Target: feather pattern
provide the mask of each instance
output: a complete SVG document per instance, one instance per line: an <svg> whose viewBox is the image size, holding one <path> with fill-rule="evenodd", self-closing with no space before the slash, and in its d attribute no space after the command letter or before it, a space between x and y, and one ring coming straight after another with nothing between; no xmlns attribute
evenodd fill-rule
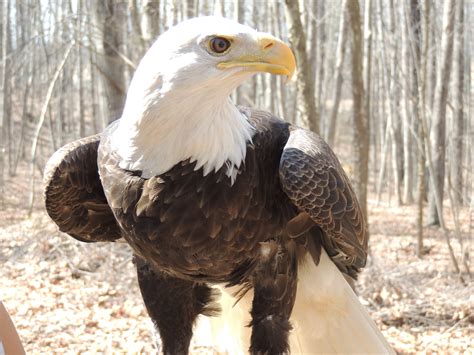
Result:
<svg viewBox="0 0 474 355"><path fill-rule="evenodd" d="M100 135L96 135L67 144L59 150L51 157L46 165L44 175L44 194L46 210L49 215L55 222L60 230L83 242L100 241L113 241L121 238L121 231L108 204L99 178L97 166L97 151L100 140Z"/></svg>
<svg viewBox="0 0 474 355"><path fill-rule="evenodd" d="M249 118L254 134L245 151L245 158L235 173L235 181L229 174L225 164L218 170L208 172L189 159L177 162L170 170L155 176L143 176L140 170L127 170L120 167L120 158L112 148L110 138L119 123L113 123L103 134L74 142L59 150L47 163L45 196L48 213L61 229L79 240L90 241L114 240L122 236L134 250L142 293L149 312L170 347L191 339L189 331L177 340L174 332L184 321L192 324L199 313L215 313L215 293L206 285L213 284L232 286L240 314L224 309L223 314L232 317L225 322L243 321L242 315L248 313L240 307L250 307L249 297L253 298L251 314L251 351L258 353L266 349L277 353L286 352L290 343L297 349L294 338L287 338L292 326L299 337L309 327L308 316L314 312L305 307L313 301L320 305L325 302L321 295L332 294L327 288L347 288L341 275L335 275L333 261L341 271L354 277L365 263L367 244L365 221L349 181L335 155L319 136L288 124L265 112L240 108ZM386 344L372 324L367 326L366 342L379 338L382 349ZM338 282L321 284L325 291L312 287L311 276L316 280L334 279ZM310 273L299 274L298 269L308 263L312 264ZM176 310L168 315L166 304L174 304ZM337 326L329 322L324 326L337 332ZM366 315L353 320L364 322L368 319ZM319 344L334 344L335 338ZM225 325L230 329L237 329L235 325ZM186 297L178 297L183 292L187 293ZM322 266L315 269L322 259ZM166 293L160 285L166 285ZM298 292L296 285L300 277ZM156 297L163 297L158 303Z"/></svg>
<svg viewBox="0 0 474 355"><path fill-rule="evenodd" d="M365 264L367 242L365 221L348 179L334 154L320 137L308 131L292 127L264 112L241 108L250 117L249 122L255 131L253 141L247 145L245 160L237 172L234 186L224 167L205 176L201 168L196 171L196 162L182 161L163 174L144 179L139 171L122 170L108 140L118 123L112 124L103 136L94 136L77 141L63 147L48 162L45 175L45 199L48 212L62 230L81 240L116 240L123 234L138 254L177 276L191 278L197 277L212 282L242 282L235 275L246 279L251 272L249 260L258 258L259 243L287 234L304 239L306 234L315 226L320 227L322 244L340 269L352 276ZM236 272L248 264L249 270ZM102 184L97 172L99 165Z"/></svg>
<svg viewBox="0 0 474 355"><path fill-rule="evenodd" d="M356 278L358 270L364 266L366 261L367 242L366 223L353 190L347 177L338 160L327 144L317 135L312 132L297 128L292 128L288 141L285 146L281 157L279 173L282 187L294 205L296 205L301 213L290 225L292 234L298 235L298 224L301 230L307 230L312 220L323 232L323 245L340 270Z"/></svg>
<svg viewBox="0 0 474 355"><path fill-rule="evenodd" d="M59 150L48 163L45 176L45 199L48 213L63 231L82 241L113 241L122 237L133 250L139 285L148 312L160 334L165 354L187 353L193 332L193 326L199 315L214 316L219 310L215 285L231 288L238 308L247 307L239 314L251 314L245 325L223 305L223 315L232 316L230 329L237 331L247 325L251 326L250 343L244 350L256 354L283 354L293 350L306 352L337 351L379 352L389 348L355 297L340 271L354 277L366 261L367 239L365 221L348 179L333 152L319 136L288 124L268 113L235 106L230 99L231 92L258 71L292 76L297 65L291 49L277 38L224 18L203 17L185 21L162 34L142 59L132 79L121 118L110 125L102 134L74 142ZM231 44L225 52L215 52L211 42L222 36ZM306 343L299 348L290 337L290 333Z"/></svg>
<svg viewBox="0 0 474 355"><path fill-rule="evenodd" d="M113 137L116 126L112 126L105 134L99 149L99 169L106 196L120 226L126 231L124 236L136 253L151 263L157 269L164 270L174 276L187 279L238 284L248 281L259 256L259 244L272 238L281 236L287 219L294 215L296 210L279 187L278 166L281 153L288 134L288 125L266 113L254 111L249 121L255 131L252 142L247 145L245 159L236 173L235 182L228 175L226 165L215 171L206 173L202 168L196 169L196 162L189 159L178 163L165 173L149 178L143 177L140 171L129 171L120 169L119 158L110 147L109 137ZM249 113L247 109L241 111Z"/></svg>

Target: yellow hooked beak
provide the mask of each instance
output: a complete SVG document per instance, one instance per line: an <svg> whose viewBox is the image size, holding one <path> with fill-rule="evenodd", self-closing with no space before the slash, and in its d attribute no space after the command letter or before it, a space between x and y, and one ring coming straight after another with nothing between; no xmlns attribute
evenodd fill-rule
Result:
<svg viewBox="0 0 474 355"><path fill-rule="evenodd" d="M296 69L296 63L294 55L292 51L285 43L274 37L266 34L261 34L257 40L257 44L258 48L256 53L249 54L227 61L220 62L217 67L221 69L235 68L237 67L244 68L250 71L261 72L266 72L279 75L284 75L291 79Z"/></svg>

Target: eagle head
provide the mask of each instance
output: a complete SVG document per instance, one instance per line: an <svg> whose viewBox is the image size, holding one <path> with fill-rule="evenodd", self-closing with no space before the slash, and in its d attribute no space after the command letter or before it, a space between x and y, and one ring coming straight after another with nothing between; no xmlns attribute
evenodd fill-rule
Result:
<svg viewBox="0 0 474 355"><path fill-rule="evenodd" d="M292 51L284 42L269 34L257 31L249 27L228 19L208 16L195 18L182 22L171 28L160 36L148 51L140 63L132 81L129 94L134 92L142 94L143 90L153 93L159 90L162 95L171 91L184 90L189 93L192 89L202 92L206 87L210 89L218 89L222 94L227 95L247 78L255 73L264 72L292 77L295 70L295 58Z"/></svg>
<svg viewBox="0 0 474 355"><path fill-rule="evenodd" d="M253 130L247 119L228 99L231 92L254 73L265 72L292 77L295 70L295 58L290 48L284 43L270 34L259 32L249 27L227 19L218 17L199 17L182 22L162 34L147 52L139 64L130 85L124 110L119 127L114 134L114 146L121 157L121 166L128 169L142 170L142 176L152 176L166 171L178 162L188 159L196 162L196 168L204 167L204 175L225 165L229 165L229 175L234 174L234 167L238 168L245 157L246 145L252 138Z"/></svg>

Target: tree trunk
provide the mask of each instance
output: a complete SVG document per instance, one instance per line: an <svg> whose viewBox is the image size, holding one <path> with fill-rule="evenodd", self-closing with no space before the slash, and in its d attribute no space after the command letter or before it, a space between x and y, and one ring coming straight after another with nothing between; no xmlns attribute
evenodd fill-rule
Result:
<svg viewBox="0 0 474 355"><path fill-rule="evenodd" d="M160 15L160 0L143 0L143 13L141 23L141 28L143 37L147 44L149 46L155 41L159 33Z"/></svg>
<svg viewBox="0 0 474 355"><path fill-rule="evenodd" d="M343 79L342 74L347 38L348 28L348 2L345 0L341 16L339 30L339 35L336 53L336 61L334 71L334 88L332 104L332 108L327 126L326 138L330 146L334 146L335 142L337 124L337 120L342 90L342 83Z"/></svg>
<svg viewBox="0 0 474 355"><path fill-rule="evenodd" d="M317 12L316 12L318 23L314 25L318 27L316 45L318 48L316 62L316 72L316 107L320 110L318 112L321 122L321 132L326 132L327 128L328 122L322 118L326 111L325 108L326 103L324 99L327 96L325 92L327 88L323 88L323 85L326 80L326 66L327 64L326 59L327 37L327 27L326 21L323 20L326 15L325 1L314 1Z"/></svg>
<svg viewBox="0 0 474 355"><path fill-rule="evenodd" d="M426 88L427 102L427 107L431 115L433 109L435 88L436 84L436 78L437 68L440 64L439 62L438 55L431 55L426 59L429 60L427 67L427 84ZM437 45L437 30L436 13L436 9L437 3L430 1L428 5L430 9L430 12L428 16L432 17L431 25L428 30L429 32L429 47L433 54L438 52L436 51Z"/></svg>
<svg viewBox="0 0 474 355"><path fill-rule="evenodd" d="M433 118L430 136L433 161L433 166L436 180L437 192L440 198L440 208L442 209L443 205L444 179L445 175L446 127L446 109L448 89L452 63L453 35L456 0L448 0L444 3L443 16L443 30L441 42L441 60L438 66L433 108ZM433 189L435 189L431 183L428 211L428 224L433 225L439 225L439 219L438 212L442 213L442 211L437 211L437 208Z"/></svg>
<svg viewBox="0 0 474 355"><path fill-rule="evenodd" d="M311 77L316 81L316 70L319 65L317 58L319 51L323 46L322 42L318 49L317 35L318 37L317 14L317 8L318 2L313 0L312 5L310 3L309 7L306 11L306 13L311 13L308 20L306 33L310 34L307 39L307 45L309 48L308 58L311 68ZM316 84L315 86L315 94L316 94ZM316 98L318 97L315 95Z"/></svg>
<svg viewBox="0 0 474 355"><path fill-rule="evenodd" d="M97 99L97 93L98 91L96 86L97 84L96 73L97 75L96 68L96 61L95 52L89 49L89 58L88 56L89 61L90 81L90 98L91 116L92 122L94 129L94 134L102 131L103 127L102 123L104 119L99 116L99 107ZM91 26L88 26L87 31L89 38L92 38L92 33Z"/></svg>
<svg viewBox="0 0 474 355"><path fill-rule="evenodd" d="M416 124L418 139L418 148L417 171L418 179L417 190L417 247L416 252L419 259L423 253L423 212L425 189L425 166L426 166L424 145L425 133L422 122L422 114L425 118L425 90L427 70L427 58L429 29L429 8L428 1L425 0L425 27L423 49L423 58L421 55L421 44L422 40L421 29L421 5L419 0L410 0L408 29L407 33L408 37L408 43L411 43L411 49L413 65L410 73L412 77L411 88L412 106L413 120Z"/></svg>
<svg viewBox="0 0 474 355"><path fill-rule="evenodd" d="M7 105L10 105L10 99L8 96L8 83L9 79L8 75L10 62L7 57L9 18L9 2L5 1L2 5L1 22L2 20L1 39L1 65L0 69L1 73L0 82L1 87L0 94L0 162L0 206L4 206L4 192L5 184L4 180L5 172L6 134L5 129L5 123L6 119L5 117Z"/></svg>
<svg viewBox="0 0 474 355"><path fill-rule="evenodd" d="M84 89L83 85L84 81L83 59L82 52L82 41L81 43L82 35L82 29L81 25L82 17L83 0L78 0L77 6L76 29L76 40L78 60L78 68L79 88L78 92L79 96L79 112L80 134L81 138L86 136L86 130L84 93Z"/></svg>
<svg viewBox="0 0 474 355"><path fill-rule="evenodd" d="M364 110L366 117L367 122L368 122L370 126L371 118L371 94L372 52L372 0L366 0L365 4L364 17L364 59L363 68L365 96L364 106Z"/></svg>
<svg viewBox="0 0 474 355"><path fill-rule="evenodd" d="M120 54L124 52L124 39L125 27L127 19L126 12L126 3L111 1L113 0L101 0L96 2L96 10L97 24L100 28L103 34L102 43L102 47L104 51L104 56L100 68L104 82L108 113L108 120L111 122L120 117L124 106L126 90L124 62Z"/></svg>
<svg viewBox="0 0 474 355"><path fill-rule="evenodd" d="M464 204L463 197L463 182L462 175L463 154L464 156L463 147L464 125L464 108L463 99L464 77L464 0L458 0L457 4L456 25L454 41L453 80L453 113L452 142L452 161L450 158L451 174L451 179L453 191L453 200L457 206Z"/></svg>
<svg viewBox="0 0 474 355"><path fill-rule="evenodd" d="M378 205L380 201L382 190L384 186L388 187L389 197L391 197L392 189L388 186L390 179L388 178L390 171L387 166L388 154L389 148L393 146L392 140L393 138L393 120L394 112L390 89L392 80L389 67L387 50L389 39L385 34L386 28L384 21L385 16L383 12L384 7L382 1L380 0L377 3L377 26L379 38L378 43L379 51L378 62L379 64L381 96L379 99L381 108L381 112L384 116L387 112L386 124L382 119L379 125L380 129L380 138L381 154L380 169L378 173L377 186L377 195L376 200Z"/></svg>
<svg viewBox="0 0 474 355"><path fill-rule="evenodd" d="M245 0L235 0L234 3L234 20L240 23L244 23L245 21ZM234 95L234 102L237 104L243 104L242 99L242 87L239 87L235 90Z"/></svg>
<svg viewBox="0 0 474 355"><path fill-rule="evenodd" d="M186 0L185 4L186 6L186 18L188 19L192 18L196 16L196 10L195 1L193 0Z"/></svg>
<svg viewBox="0 0 474 355"><path fill-rule="evenodd" d="M276 96L277 96L277 100L279 108L279 113L281 117L287 120L291 120L292 117L288 114L288 105L287 90L285 90L289 87L285 85L284 82L287 79L280 76L279 75L277 83L278 83L277 88L278 92ZM277 20L281 18L281 3L275 2L273 5L273 11L272 15L275 16L276 22L276 37L283 38L284 27L281 20ZM255 19L259 17L254 10ZM259 7L255 6L257 8Z"/></svg>
<svg viewBox="0 0 474 355"><path fill-rule="evenodd" d="M12 73L12 53L11 49L12 44L11 37L12 32L11 25L11 15L10 2L7 1L7 5L6 12L3 19L5 22L6 27L3 32L2 38L5 52L4 60L6 61L3 68L4 69L3 80L3 129L7 131L3 134L4 148L7 142L8 162L8 172L11 177L13 173L13 160L14 153L13 140L13 128L12 105L12 85L11 81Z"/></svg>
<svg viewBox="0 0 474 355"><path fill-rule="evenodd" d="M131 39L131 46L134 50L129 55L132 61L137 62L141 57L146 49L147 45L146 41L145 41L141 27L140 15L139 11L139 7L136 0L129 0L129 5L130 21L132 30Z"/></svg>
<svg viewBox="0 0 474 355"><path fill-rule="evenodd" d="M402 200L401 187L403 176L403 147L401 129L401 118L399 113L400 109L400 90L397 83L398 77L398 73L397 69L399 60L398 55L398 35L396 31L397 27L396 22L396 14L394 1L390 0L388 9L389 13L388 19L389 21L390 41L392 46L391 48L389 70L389 97L391 121L391 125L390 130L392 138L392 159L391 161L394 174L395 196L397 201L397 205L402 205Z"/></svg>
<svg viewBox="0 0 474 355"><path fill-rule="evenodd" d="M401 50L401 58L403 74L403 103L402 118L403 160L403 203L408 204L413 204L413 165L415 150L413 146L412 132L415 122L413 114L416 109L412 104L415 100L417 92L413 92L414 79L416 81L416 73L411 58L409 35L409 25L414 22L411 26L416 26L416 22L419 22L419 18L411 20L411 12L405 11L405 3L401 4L403 14L400 19L400 26L402 33ZM415 78L413 78L413 73L415 73Z"/></svg>
<svg viewBox="0 0 474 355"><path fill-rule="evenodd" d="M367 219L367 193L368 171L370 126L364 111L363 59L363 45L360 13L360 9L358 0L346 0L352 36L351 47L352 96L353 102L353 126L354 124L353 134L354 164L353 162L354 171L353 178L354 188L362 209Z"/></svg>
<svg viewBox="0 0 474 355"><path fill-rule="evenodd" d="M214 3L214 15L217 16L226 17L225 6L225 0L215 0Z"/></svg>
<svg viewBox="0 0 474 355"><path fill-rule="evenodd" d="M311 76L311 64L308 60L306 46L306 37L303 28L299 6L299 1L285 0L286 16L289 26L289 40L295 52L296 60L298 64L297 77L297 98L298 102L297 107L301 124L315 132L319 133L319 119L315 104L314 89L314 80Z"/></svg>
<svg viewBox="0 0 474 355"><path fill-rule="evenodd" d="M258 86L258 81L260 77L261 79L261 75L257 75L256 77L255 74L252 78L252 99L255 105L258 107L259 102L258 101L259 97ZM257 0L252 0L252 20L253 26L254 28L258 28L259 21L260 15L260 6L258 6L257 1ZM278 5L276 5L276 10L278 10Z"/></svg>

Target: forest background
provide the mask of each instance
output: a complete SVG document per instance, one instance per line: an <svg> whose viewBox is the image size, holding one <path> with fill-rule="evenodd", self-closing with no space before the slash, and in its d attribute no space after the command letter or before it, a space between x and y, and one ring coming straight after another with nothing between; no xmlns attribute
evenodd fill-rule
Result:
<svg viewBox="0 0 474 355"><path fill-rule="evenodd" d="M281 77L259 74L232 94L236 103L268 110L283 118L321 134L335 150L352 181L369 219L371 257L357 284L360 298L397 352L473 350L474 342L468 332L474 321L474 290L471 272L472 235L474 227L474 135L472 74L473 0L284 0L7 0L1 0L0 9L0 297L13 316L28 352L71 351L151 351L157 347L134 278L130 249L123 245L84 245L58 232L45 214L41 193L41 175L48 157L63 144L100 131L121 114L128 85L139 60L159 34L184 19L205 15L225 16L280 37L292 45L298 64L297 77L287 84ZM212 352L203 333L195 339L194 352Z"/></svg>

